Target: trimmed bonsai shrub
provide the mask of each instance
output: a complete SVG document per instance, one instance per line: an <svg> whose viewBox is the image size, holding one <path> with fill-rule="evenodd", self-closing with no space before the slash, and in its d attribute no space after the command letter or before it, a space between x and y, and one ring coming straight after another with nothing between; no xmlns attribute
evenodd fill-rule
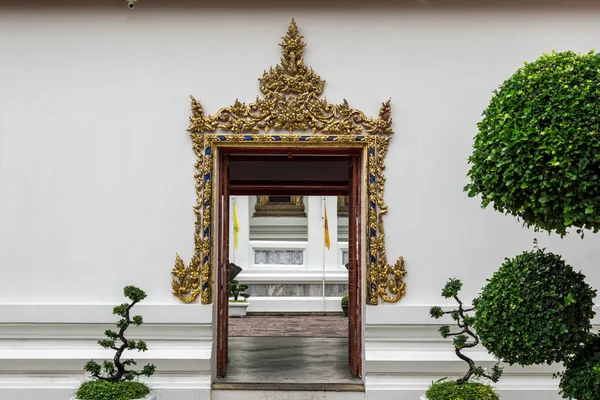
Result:
<svg viewBox="0 0 600 400"><path fill-rule="evenodd" d="M600 337L598 334L589 336L585 343L583 343L574 356L568 358L564 364L566 371L556 375L561 378L560 385L560 394L565 398L581 400L597 400L600 393Z"/></svg>
<svg viewBox="0 0 600 400"><path fill-rule="evenodd" d="M341 300L341 305L344 306L348 306L349 302L349 298L348 295L344 295Z"/></svg>
<svg viewBox="0 0 600 400"><path fill-rule="evenodd" d="M116 351L113 361L104 361L102 365L92 360L85 364L84 370L92 376L93 380L83 383L76 392L76 398L82 400L130 400L143 398L150 393L150 389L146 384L133 380L141 375L150 376L155 373L155 366L151 364L144 366L141 372L129 369L133 365L137 365L136 361L132 359L120 360L125 350L147 351L147 346L145 342L132 340L125 337L125 332L131 325L138 326L143 325L143 319L141 315L130 316L130 312L133 306L148 296L143 290L133 286L126 286L123 293L131 302L114 307L113 314L122 317L116 324L118 332L109 329L104 332L107 339L98 340L98 344L104 348Z"/></svg>
<svg viewBox="0 0 600 400"><path fill-rule="evenodd" d="M341 299L341 306L343 313L344 316L348 316L349 312L348 310L349 304L349 297L348 295L344 295Z"/></svg>
<svg viewBox="0 0 600 400"><path fill-rule="evenodd" d="M247 293L244 292L249 288L247 285L240 284L237 280L231 280L230 283L230 297L234 298L233 302L246 302L247 298L251 296ZM239 299L240 297L244 298L240 301Z"/></svg>
<svg viewBox="0 0 600 400"><path fill-rule="evenodd" d="M453 344L457 357L467 363L469 369L464 376L455 381L448 381L444 378L433 383L426 393L428 400L450 400L461 399L484 400L498 400L498 396L492 387L478 382L470 382L471 377L486 378L495 383L499 380L503 372L497 363L493 368L491 374L487 374L483 368L475 365L474 361L463 353L464 349L476 347L479 343L479 338L472 329L475 319L467 313L473 311L475 308L465 308L458 295L462 287L462 282L457 279L449 279L442 291L442 296L447 299L452 298L458 303L458 308L450 311L444 311L440 306L435 306L430 309L430 316L437 319L449 314L460 330L452 332L449 325L443 325L439 328L439 332L443 338L453 337Z"/></svg>
<svg viewBox="0 0 600 400"><path fill-rule="evenodd" d="M585 283L583 274L576 272L559 256L536 247L538 242L534 242L535 250L524 252L511 259L507 258L500 268L488 281L477 301L475 328L484 346L499 359L510 364L528 365L561 362L578 349L579 345L586 339L591 328L591 319L595 315L593 308L596 291Z"/></svg>
<svg viewBox="0 0 600 400"><path fill-rule="evenodd" d="M483 209L492 203L494 209L521 219L527 227L565 235L569 227L576 227L583 236L583 228L598 232L600 228L600 89L600 53L578 54L568 51L546 54L534 62L527 63L496 90L478 128L469 162L471 168L468 174L470 182L465 188L470 197L480 195Z"/></svg>

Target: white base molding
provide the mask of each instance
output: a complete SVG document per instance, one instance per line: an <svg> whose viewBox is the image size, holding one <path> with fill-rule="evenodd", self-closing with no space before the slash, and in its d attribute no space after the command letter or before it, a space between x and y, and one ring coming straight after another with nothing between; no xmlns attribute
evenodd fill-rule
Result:
<svg viewBox="0 0 600 400"><path fill-rule="evenodd" d="M72 397L76 389L84 380L83 375L71 376L56 376L52 377L48 374L44 380L34 374L30 374L9 381L5 375L0 382L0 400L32 400L36 399L53 400L64 400ZM145 381L153 388L158 400L203 400L210 399L210 374L193 378L161 376Z"/></svg>
<svg viewBox="0 0 600 400"><path fill-rule="evenodd" d="M446 376L453 379L464 373L466 364L455 357L450 340L443 340L437 331L439 325L433 324L427 316L428 306L389 306L365 307L364 378L365 392L283 392L211 390L213 380L214 328L212 320L214 306L180 305L176 306L150 305L139 309L146 322L143 326L131 328L131 338L145 340L150 348L147 352L131 354L141 365L153 362L157 367L157 373L144 381L154 388L159 399L178 400L276 399L283 400L419 400L433 381ZM113 353L98 346L96 342L102 338L104 330L114 327L114 318L107 305L0 305L3 321L0 325L0 400L65 400L72 396L76 388L85 380L83 366L90 358L100 362L112 358ZM502 398L512 400L558 400L558 380L552 378L552 373L561 370L559 365L522 368L517 366L505 366L504 376L495 387ZM496 361L481 347L467 353L481 366L491 368ZM339 310L339 299L327 303L332 309ZM257 302L254 298L250 303L249 310ZM595 318L594 329L598 329L598 318ZM280 301L281 297L264 301Z"/></svg>
<svg viewBox="0 0 600 400"><path fill-rule="evenodd" d="M418 400L423 398L425 390L430 386L432 381L437 380L439 376L428 378L421 376L399 376L381 375L379 376L367 376L365 380L366 396L366 400ZM503 377L499 383L494 386L501 399L512 400L562 400L561 396L558 395L557 382L551 383L551 379L545 380L545 384L538 386L534 383L530 386L527 385L528 378L521 379L513 377ZM520 385L514 383L516 381L521 381Z"/></svg>
<svg viewBox="0 0 600 400"><path fill-rule="evenodd" d="M105 329L113 329L118 317L111 314L113 305L70 305L0 305L0 314L3 320L0 324L0 399L13 400L65 400L73 396L76 389L86 378L83 369L84 364L91 359L101 362L114 356L114 351L101 348L96 341L103 338ZM213 344L212 306L188 305L153 305L141 304L136 311L144 317L145 322L142 326L129 328L126 336L132 339L146 341L149 350L145 352L126 352L124 357L137 359L139 368L148 363L156 364L157 372L153 377L141 379L157 392L158 399L179 400L209 400L212 380L211 367Z"/></svg>
<svg viewBox="0 0 600 400"><path fill-rule="evenodd" d="M439 325L427 324L412 325L408 324L381 325L367 324L365 338L365 382L366 398L376 400L418 400L430 386L432 382L444 377L456 379L463 375L467 368L466 363L457 358L453 350L451 339L447 340L442 339L437 331ZM560 400L558 393L558 380L552 378L552 374L561 370L560 365L526 367L504 365L504 374L500 381L494 385L501 397L512 400ZM482 346L476 349L464 351L479 365L490 370L496 361ZM406 310L408 314L416 310Z"/></svg>
<svg viewBox="0 0 600 400"><path fill-rule="evenodd" d="M8 400L32 400L36 399L51 400L62 400L69 399L73 394L74 389L51 389L42 388L38 389L0 389L0 398ZM156 400L207 400L211 398L210 389L204 390L181 389L179 390L157 390L157 395Z"/></svg>

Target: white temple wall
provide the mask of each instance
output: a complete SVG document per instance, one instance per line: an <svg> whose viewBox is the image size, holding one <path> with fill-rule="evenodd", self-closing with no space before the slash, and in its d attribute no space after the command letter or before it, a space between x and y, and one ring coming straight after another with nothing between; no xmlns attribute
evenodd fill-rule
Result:
<svg viewBox="0 0 600 400"><path fill-rule="evenodd" d="M139 310L149 323L141 335L148 337L149 352L144 354L167 373L154 378L170 399L207 398L211 372L213 306L183 305L171 294L170 273L177 252L188 262L193 251L194 157L186 130L190 113L189 94L195 95L210 114L236 99L252 101L258 93L257 77L280 59L278 44L293 16L307 42L305 61L328 82L324 94L336 104L346 98L352 106L375 116L381 103L391 96L395 135L386 162L387 252L391 262L401 255L407 260L407 296L399 303L366 308L366 385L368 398L414 399L436 377L448 375L457 367L449 344L439 339L427 314L430 304L441 304L440 289L450 276L464 280L463 298L470 300L504 259L530 248L533 237L586 274L589 283L600 289L600 235L559 239L525 229L511 217L481 208L462 191L472 139L492 91L522 63L552 49L586 51L598 47L600 7L594 6L563 8L555 4L477 8L464 5L440 8L434 4L391 5L381 1L349 8L342 3L290 5L273 2L235 8L201 4L187 9L180 1L172 8L141 0L133 13L121 2L95 2L88 8L80 3L41 10L24 6L0 7L0 312L0 398L29 399L41 391L48 400L63 398L79 383L84 362L99 355L95 341L112 320L111 307L122 301L122 287L133 283L150 294ZM499 387L513 399L557 399L551 368L511 369ZM483 361L489 357L482 351L474 357Z"/></svg>

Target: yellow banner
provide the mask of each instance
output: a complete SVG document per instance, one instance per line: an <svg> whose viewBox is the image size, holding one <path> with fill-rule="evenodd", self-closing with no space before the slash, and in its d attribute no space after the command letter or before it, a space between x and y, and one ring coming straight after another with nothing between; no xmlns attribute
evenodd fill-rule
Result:
<svg viewBox="0 0 600 400"><path fill-rule="evenodd" d="M328 220L326 206L324 203L324 234L325 246L329 251L330 247L330 239L328 223Z"/></svg>
<svg viewBox="0 0 600 400"><path fill-rule="evenodd" d="M240 230L235 201L234 200L233 211L233 220L234 240L234 248L238 250L239 240L239 230Z"/></svg>

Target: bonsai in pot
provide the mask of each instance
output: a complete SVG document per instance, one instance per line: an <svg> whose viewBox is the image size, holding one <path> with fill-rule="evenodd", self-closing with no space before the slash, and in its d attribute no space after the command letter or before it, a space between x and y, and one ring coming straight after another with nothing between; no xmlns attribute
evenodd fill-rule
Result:
<svg viewBox="0 0 600 400"><path fill-rule="evenodd" d="M241 284L233 278L230 282L229 317L245 317L247 312L247 308L249 304L247 300L250 295L244 292L249 288L247 285Z"/></svg>
<svg viewBox="0 0 600 400"><path fill-rule="evenodd" d="M457 357L468 364L468 371L464 376L454 381L444 378L432 383L425 395L420 400L454 400L458 399L481 400L498 400L499 396L490 385L472 381L473 378L486 378L495 383L499 380L503 372L499 364L494 365L491 374L487 374L483 368L476 366L474 361L463 353L464 349L476 347L479 343L479 338L472 329L475 318L466 313L473 311L475 308L465 308L458 295L462 287L462 282L457 279L449 279L442 291L442 296L447 299L452 298L458 303L458 308L450 311L444 311L440 306L435 306L430 309L431 317L438 319L448 314L455 322L460 330L452 332L449 325L444 325L439 328L439 332L444 339L453 337L453 344Z"/></svg>
<svg viewBox="0 0 600 400"><path fill-rule="evenodd" d="M348 307L349 299L348 295L344 295L341 300L341 306L344 316L348 316Z"/></svg>
<svg viewBox="0 0 600 400"><path fill-rule="evenodd" d="M144 366L141 372L129 369L133 365L138 363L132 359L120 360L124 352L128 350L147 351L147 344L142 340L137 341L125 338L125 332L131 325L138 326L143 325L143 319L141 315L130 316L131 308L146 297L146 293L137 287L127 285L124 289L124 294L131 302L114 307L113 314L122 317L116 324L118 331L108 329L104 332L107 339L98 340L98 344L104 348L115 350L115 354L112 361L105 360L101 365L93 360L87 362L83 369L90 374L93 379L82 383L75 393L73 400L135 400L140 399L155 400L156 396L146 384L137 380L140 375L151 376L155 371L155 366L151 364Z"/></svg>

